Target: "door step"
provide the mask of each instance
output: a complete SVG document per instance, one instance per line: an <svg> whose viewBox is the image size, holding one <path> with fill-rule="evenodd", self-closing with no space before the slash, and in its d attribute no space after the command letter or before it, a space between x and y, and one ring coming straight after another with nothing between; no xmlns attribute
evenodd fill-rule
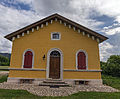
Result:
<svg viewBox="0 0 120 99"><path fill-rule="evenodd" d="M49 86L50 88L54 88L65 87L69 87L69 84L68 84L63 81L59 79L48 79L44 80L41 84L40 82L39 86Z"/></svg>

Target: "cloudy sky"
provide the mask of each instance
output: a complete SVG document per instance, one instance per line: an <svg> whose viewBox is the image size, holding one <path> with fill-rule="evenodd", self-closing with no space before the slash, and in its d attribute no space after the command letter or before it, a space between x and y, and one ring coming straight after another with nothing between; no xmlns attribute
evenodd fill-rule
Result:
<svg viewBox="0 0 120 99"><path fill-rule="evenodd" d="M0 0L0 52L5 52L10 53L11 51L11 49L12 43L4 38L4 36L23 27L28 25L41 19L52 14L57 13L62 15L70 19L95 31L108 37L109 39L99 45L100 47L100 58L102 61L106 61L109 56L114 54L119 55L120 55L120 0Z"/></svg>

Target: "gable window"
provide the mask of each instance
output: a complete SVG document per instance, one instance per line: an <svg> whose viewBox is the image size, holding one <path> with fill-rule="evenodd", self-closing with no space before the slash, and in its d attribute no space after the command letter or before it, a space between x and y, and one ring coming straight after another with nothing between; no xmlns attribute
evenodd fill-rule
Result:
<svg viewBox="0 0 120 99"><path fill-rule="evenodd" d="M24 52L23 61L23 68L32 68L33 64L33 52L30 50L28 50Z"/></svg>
<svg viewBox="0 0 120 99"><path fill-rule="evenodd" d="M78 71L80 69L87 69L87 57L85 52L84 51L80 51L76 53L78 54L76 56L77 60L77 63L76 63Z"/></svg>
<svg viewBox="0 0 120 99"><path fill-rule="evenodd" d="M61 36L59 32L52 32L51 35L51 40L60 40Z"/></svg>

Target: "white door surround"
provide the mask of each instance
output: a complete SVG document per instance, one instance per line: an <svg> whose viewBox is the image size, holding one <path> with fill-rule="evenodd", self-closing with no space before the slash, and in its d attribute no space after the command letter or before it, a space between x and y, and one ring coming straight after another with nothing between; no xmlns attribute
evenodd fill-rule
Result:
<svg viewBox="0 0 120 99"><path fill-rule="evenodd" d="M50 53L53 51L58 51L60 54L60 77L61 81L63 78L63 55L62 51L58 48L53 48L49 50L47 54L47 61L46 74L46 78L49 78L49 74L50 60Z"/></svg>

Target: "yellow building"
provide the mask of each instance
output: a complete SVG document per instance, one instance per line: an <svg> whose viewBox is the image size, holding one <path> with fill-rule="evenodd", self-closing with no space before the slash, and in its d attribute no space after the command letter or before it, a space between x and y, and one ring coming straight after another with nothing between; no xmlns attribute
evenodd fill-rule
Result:
<svg viewBox="0 0 120 99"><path fill-rule="evenodd" d="M53 15L47 17L39 21L32 24L12 33L5 36L5 38L9 39L13 43L12 48L11 60L10 65L10 70L8 80L8 82L12 82L19 83L21 79L25 79L27 80L32 79L34 83L42 81L46 79L52 78L53 79L60 79L71 84L75 84L75 81L78 81L78 83L81 83L81 81L88 81L90 85L91 84L102 84L101 75L100 63L99 52L99 43L100 43L107 39L108 38L91 30L62 16L57 14L53 14Z"/></svg>

